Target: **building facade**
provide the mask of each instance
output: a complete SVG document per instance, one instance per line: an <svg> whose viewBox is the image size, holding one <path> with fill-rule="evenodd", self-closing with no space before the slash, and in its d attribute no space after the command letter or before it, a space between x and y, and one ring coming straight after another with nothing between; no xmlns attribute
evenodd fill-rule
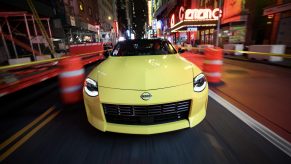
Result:
<svg viewBox="0 0 291 164"><path fill-rule="evenodd" d="M94 0L63 0L64 5L65 9L65 22L63 22L66 35L67 42L70 44L74 44L88 42L97 42L100 40L99 15L97 14L99 9L97 3L94 3Z"/></svg>
<svg viewBox="0 0 291 164"><path fill-rule="evenodd" d="M117 32L115 24L117 24L116 16L117 18L115 0L32 0L33 5L38 13L39 17L48 20L49 27L45 26L46 31L51 34L51 38L53 41L56 52L66 51L68 49L68 45L95 42L114 42ZM29 22L29 25L31 36L26 35L26 27L23 22L19 25L15 23L18 18L11 18L7 19L11 22L11 26L19 29L12 31L13 38L23 43L22 45L26 44L30 47L29 42L33 41L35 37L39 39L40 31L35 32L32 22ZM32 15L32 13L27 1L11 0L0 0L0 12L4 13L7 12L11 13L20 11ZM15 52L20 51L17 53L12 53L11 56L13 58L17 57L17 54L27 54L31 53L28 49L15 44L8 39L3 39L3 36L0 42L0 50L7 46L10 51ZM6 24L4 30L6 36L9 31L7 30L5 17L0 18L0 24L2 25ZM6 58L1 59L0 62L7 60L6 54L0 54ZM44 50L47 48L43 48L42 53L49 54ZM39 49L36 45L32 45L34 48ZM35 26L38 28L36 23Z"/></svg>
<svg viewBox="0 0 291 164"><path fill-rule="evenodd" d="M152 3L153 17L152 29L157 31L156 37L164 37L175 43L186 43L194 45L201 44L216 44L217 37L218 35L218 45L222 46L225 44L243 44L247 45L254 44L286 44L290 49L290 39L286 38L286 37L290 36L290 22L291 9L290 4L290 0L268 0L264 1L242 0L164 0L151 0ZM158 27L154 26L158 23Z"/></svg>
<svg viewBox="0 0 291 164"><path fill-rule="evenodd" d="M219 1L215 0L211 2L207 1L187 0L183 0L179 1L175 0L170 0L166 1L159 1L160 6L154 10L154 16L156 19L156 25L157 37L165 37L172 42L180 44L185 43L192 44L193 46L196 44L214 44L214 37L215 29L217 22L221 15L221 11L218 7L218 2Z"/></svg>
<svg viewBox="0 0 291 164"><path fill-rule="evenodd" d="M115 42L118 32L116 28L117 24L116 2L116 0L98 0L97 2L99 9L98 13L99 13L100 30L101 36L101 40L106 42L112 40ZM95 2L96 4L96 1Z"/></svg>

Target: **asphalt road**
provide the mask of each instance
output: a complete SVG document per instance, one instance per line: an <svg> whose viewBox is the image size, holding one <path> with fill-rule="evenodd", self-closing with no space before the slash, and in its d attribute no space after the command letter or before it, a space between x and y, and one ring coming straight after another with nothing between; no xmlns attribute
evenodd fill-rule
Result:
<svg viewBox="0 0 291 164"><path fill-rule="evenodd" d="M167 133L152 135L132 135L113 133L108 132L104 133L99 131L90 125L87 120L84 107L82 103L67 107L62 106L60 103L57 88L57 79L52 79L39 86L39 85L23 91L23 93L13 95L13 101L6 98L1 98L1 105L6 107L1 109L0 134L1 143L15 132L23 127L49 108L54 105L56 109L60 113L33 135L25 142L14 151L1 162L10 164L17 163L107 163L141 163L208 163L212 164L217 163L239 163L243 164L250 163L277 163L291 163L291 158L286 155L230 113L210 97L209 101L206 119L194 128L181 130ZM28 131L16 140L0 151L0 156L14 144L28 133ZM36 95L37 89L41 92ZM12 106L7 104L11 101Z"/></svg>

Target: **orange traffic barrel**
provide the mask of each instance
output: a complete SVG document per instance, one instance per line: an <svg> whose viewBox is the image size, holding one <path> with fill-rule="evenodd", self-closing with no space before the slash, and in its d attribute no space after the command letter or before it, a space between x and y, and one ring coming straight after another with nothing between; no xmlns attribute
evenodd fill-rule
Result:
<svg viewBox="0 0 291 164"><path fill-rule="evenodd" d="M203 65L203 72L204 72L209 83L220 83L221 81L222 63L223 65L222 57L223 59L223 52L221 48L205 48L204 52L205 56L205 59Z"/></svg>
<svg viewBox="0 0 291 164"><path fill-rule="evenodd" d="M59 84L62 101L65 104L72 104L82 100L82 87L84 82L85 76L85 72L83 66L82 60L80 57L76 56L72 56L72 57L65 58L59 61L60 70L59 79Z"/></svg>

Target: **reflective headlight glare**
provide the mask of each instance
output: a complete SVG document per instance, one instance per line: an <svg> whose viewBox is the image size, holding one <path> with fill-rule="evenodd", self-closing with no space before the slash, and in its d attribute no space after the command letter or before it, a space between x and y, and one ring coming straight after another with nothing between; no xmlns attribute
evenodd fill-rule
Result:
<svg viewBox="0 0 291 164"><path fill-rule="evenodd" d="M85 83L84 91L85 89L85 91L88 95L93 97L98 96L99 93L98 90L97 82L89 78L86 78Z"/></svg>
<svg viewBox="0 0 291 164"><path fill-rule="evenodd" d="M205 88L207 83L205 75L201 73L202 74L197 75L194 79L194 91L196 92L200 92L204 90Z"/></svg>

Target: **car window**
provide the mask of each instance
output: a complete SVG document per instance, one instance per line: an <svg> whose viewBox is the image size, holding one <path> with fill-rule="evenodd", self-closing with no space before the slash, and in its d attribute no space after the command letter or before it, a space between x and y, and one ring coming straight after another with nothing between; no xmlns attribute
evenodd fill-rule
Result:
<svg viewBox="0 0 291 164"><path fill-rule="evenodd" d="M153 55L159 55L174 54L178 53L176 51L171 44L167 41L160 40L156 39L158 40L131 40L120 42L116 45L112 53L112 56L134 56Z"/></svg>

